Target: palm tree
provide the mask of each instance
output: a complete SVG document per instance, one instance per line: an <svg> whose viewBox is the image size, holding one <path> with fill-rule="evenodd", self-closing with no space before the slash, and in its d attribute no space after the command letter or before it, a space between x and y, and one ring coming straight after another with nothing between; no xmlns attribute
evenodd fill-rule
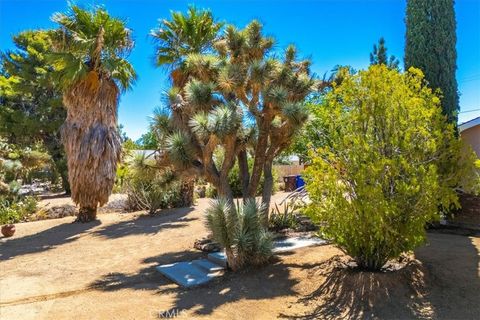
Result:
<svg viewBox="0 0 480 320"><path fill-rule="evenodd" d="M54 52L51 57L63 90L63 103L67 110L67 117L62 127L62 140L67 154L69 178L73 201L80 206L77 221L86 222L96 219L97 207L106 203L113 187L117 163L120 159L121 149L120 137L117 128L117 110L120 93L130 88L136 77L134 69L125 58L133 46L130 30L126 28L125 23L121 20L110 16L107 11L98 6L88 11L72 4L68 13L55 13L51 19L60 25L54 36Z"/></svg>
<svg viewBox="0 0 480 320"><path fill-rule="evenodd" d="M210 51L214 42L217 38L218 32L222 27L223 23L216 22L211 12L207 10L198 10L194 7L189 7L187 14L180 12L171 12L171 20L163 19L158 28L151 31L151 36L156 40L156 66L168 66L171 70L170 75L175 87L184 87L188 76L185 73L184 66L185 58L192 54L206 53Z"/></svg>
<svg viewBox="0 0 480 320"><path fill-rule="evenodd" d="M215 21L211 12L206 10L198 10L193 6L188 9L187 15L181 12L172 12L171 16L171 20L163 19L158 28L151 31L151 36L156 40L156 64L158 67L167 66L170 70L170 76L174 89L173 91L181 96L185 96L185 87L189 78L189 72L186 63L186 57L188 56L210 52L221 28L223 24ZM193 202L194 178L191 176L184 176L182 186L183 203L187 204Z"/></svg>

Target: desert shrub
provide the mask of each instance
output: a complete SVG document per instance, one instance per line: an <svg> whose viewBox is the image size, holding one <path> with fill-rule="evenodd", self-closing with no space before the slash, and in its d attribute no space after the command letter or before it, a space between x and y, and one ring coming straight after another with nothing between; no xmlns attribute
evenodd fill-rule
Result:
<svg viewBox="0 0 480 320"><path fill-rule="evenodd" d="M164 177L155 177L148 181L141 181L129 182L127 186L128 203L127 206L130 210L146 210L152 214L161 209L168 208L180 207L184 206L182 202L181 191L181 186L179 181L166 182Z"/></svg>
<svg viewBox="0 0 480 320"><path fill-rule="evenodd" d="M22 197L1 195L0 198L0 224L16 223L25 220L29 216L35 213L37 209L38 200L34 197L30 196Z"/></svg>
<svg viewBox="0 0 480 320"><path fill-rule="evenodd" d="M256 266L264 264L269 261L272 255L272 238L270 233L262 227L263 216L261 205L253 200L249 200L244 204L236 206L223 199L212 200L211 206L207 210L206 214L207 218L207 225L212 233L214 240L220 244L225 250L229 267L233 270L237 270L247 266Z"/></svg>
<svg viewBox="0 0 480 320"><path fill-rule="evenodd" d="M269 216L269 228L272 230L277 231L285 229L295 229L298 223L297 221L297 217L295 213L296 208L294 203L289 202L285 202L283 206L283 210L279 208L275 202L275 208L272 208L271 212Z"/></svg>
<svg viewBox="0 0 480 320"><path fill-rule="evenodd" d="M314 109L314 114L323 126L319 129L326 146L317 148L312 157L312 164L306 171L306 186L312 202L307 211L311 217L322 223L321 232L357 261L359 266L370 269L378 270L390 259L398 257L402 252L412 250L425 241L425 223L439 219L440 208L446 209L459 206L455 186L472 186L479 181L475 174L473 153L463 154L461 142L455 135L453 126L447 123L441 113L440 98L426 86L421 71L413 68L403 74L383 66L372 66L367 70L348 77L325 96L323 103ZM461 180L468 177L469 182Z"/></svg>
<svg viewBox="0 0 480 320"><path fill-rule="evenodd" d="M140 155L131 159L128 163L128 168L124 177L123 184L128 197L127 204L127 210L131 211L138 210L146 210L150 213L154 213L161 209L167 208L188 206L192 203L185 203L186 199L183 195L184 191L182 181L176 177L172 171L167 168L160 168L156 167L155 160L147 158L145 155Z"/></svg>

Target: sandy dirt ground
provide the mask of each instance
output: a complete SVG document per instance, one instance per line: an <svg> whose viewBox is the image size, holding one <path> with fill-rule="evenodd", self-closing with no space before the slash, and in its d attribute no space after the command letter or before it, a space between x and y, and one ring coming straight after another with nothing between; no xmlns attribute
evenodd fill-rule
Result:
<svg viewBox="0 0 480 320"><path fill-rule="evenodd" d="M18 224L15 237L0 240L0 319L156 319L173 315L180 319L210 318L215 319L273 319L280 318L313 319L362 318L373 319L478 319L480 312L480 238L430 232L427 244L415 252L415 259L400 271L379 273L356 272L338 266L347 259L332 245L305 248L278 256L272 264L260 269L246 270L237 274L229 273L205 286L191 289L180 288L156 272L155 266L176 261L199 258L206 255L193 249L194 240L206 234L203 218L204 209L208 206L208 199L200 199L195 207L163 211L154 217L141 213L108 213L99 215L99 221L86 224L72 223L73 217ZM286 194L278 194L275 199L280 199Z"/></svg>

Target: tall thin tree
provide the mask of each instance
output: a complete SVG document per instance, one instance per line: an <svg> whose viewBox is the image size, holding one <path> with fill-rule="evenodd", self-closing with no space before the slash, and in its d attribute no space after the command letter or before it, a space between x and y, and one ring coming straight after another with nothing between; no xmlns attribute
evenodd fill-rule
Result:
<svg viewBox="0 0 480 320"><path fill-rule="evenodd" d="M421 69L425 73L425 77L431 88L442 90L442 106L443 112L447 117L450 122L456 125L457 121L457 115L459 108L459 101L456 76L455 77L456 67L456 23L454 5L454 0L408 0L406 14L406 35L405 58L405 68L414 67Z"/></svg>

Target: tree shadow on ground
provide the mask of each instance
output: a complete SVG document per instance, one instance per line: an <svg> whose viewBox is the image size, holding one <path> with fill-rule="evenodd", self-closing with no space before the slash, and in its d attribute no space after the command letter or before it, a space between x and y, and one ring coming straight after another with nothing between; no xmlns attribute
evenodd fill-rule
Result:
<svg viewBox="0 0 480 320"><path fill-rule="evenodd" d="M347 267L338 261L339 257L326 261L311 271L310 277L325 277L325 281L309 295L301 297L297 303L303 303L309 312L302 314L281 314L282 317L293 319L364 319L381 318L416 319L476 319L480 311L478 296L480 289L480 282L478 273L479 253L469 237L456 238L453 247L448 235L442 237L430 234L428 245L414 252L416 260L410 260L401 270L374 273L360 271Z"/></svg>
<svg viewBox="0 0 480 320"><path fill-rule="evenodd" d="M135 219L130 219L118 222L101 228L92 232L92 235L102 237L114 239L139 234L155 234L165 229L172 229L186 227L189 223L198 219L199 218L188 218L187 215L195 209L192 207L187 207L181 208L163 210L154 215L144 214L140 215Z"/></svg>
<svg viewBox="0 0 480 320"><path fill-rule="evenodd" d="M184 251L175 253L169 253L145 259L143 262L150 265L133 274L126 274L118 273L106 275L91 284L91 288L103 291L113 291L127 288L135 290L151 290L160 295L174 294L175 298L171 310L190 310L197 315L208 315L221 305L241 300L251 300L268 299L283 296L295 295L296 293L293 289L297 281L289 277L289 264L283 264L279 258L274 258L271 264L263 267L244 270L236 273L226 272L224 276L215 279L205 285L188 289L182 288L163 276L154 268L158 265L204 258L206 254L196 251Z"/></svg>
<svg viewBox="0 0 480 320"><path fill-rule="evenodd" d="M198 251L192 251L172 252L144 259L142 263L148 266L146 266L137 272L132 274L120 273L110 273L103 276L91 284L90 287L97 290L109 292L128 288L138 290L151 290L155 291L159 290L159 287L167 286L172 283L171 281L161 275L155 268L159 265L202 258L204 254Z"/></svg>
<svg viewBox="0 0 480 320"><path fill-rule="evenodd" d="M31 235L18 238L8 239L1 245L0 260L3 261L19 256L41 252L49 250L64 244L72 242L76 240L83 234L89 230L99 225L100 221L96 220L88 223L64 223Z"/></svg>

